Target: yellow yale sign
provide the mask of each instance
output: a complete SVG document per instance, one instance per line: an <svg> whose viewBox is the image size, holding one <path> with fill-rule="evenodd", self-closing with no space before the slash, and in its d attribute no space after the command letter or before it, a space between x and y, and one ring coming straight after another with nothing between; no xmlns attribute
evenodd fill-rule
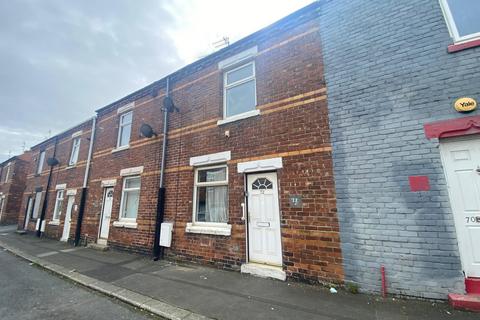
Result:
<svg viewBox="0 0 480 320"><path fill-rule="evenodd" d="M462 97L464 98L459 98L459 99L455 101L454 107L456 111L461 112L468 112L472 111L476 109L477 103L475 99L467 97Z"/></svg>

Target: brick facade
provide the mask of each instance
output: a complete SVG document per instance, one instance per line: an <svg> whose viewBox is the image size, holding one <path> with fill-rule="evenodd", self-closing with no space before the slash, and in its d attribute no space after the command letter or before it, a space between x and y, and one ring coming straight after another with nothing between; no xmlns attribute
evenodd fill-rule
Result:
<svg viewBox="0 0 480 320"><path fill-rule="evenodd" d="M335 179L344 263L345 279L359 284L362 290L378 292L380 288L380 266L385 265L389 292L403 295L445 299L448 292L464 292L463 277L452 213L438 147L439 140L426 140L423 125L433 121L465 117L453 109L453 102L464 95L480 100L480 47L449 54L447 49L452 43L438 0L418 1L413 0L399 1L321 1L320 29L328 93L328 104L332 137ZM409 185L409 176L429 176L430 191L412 192Z"/></svg>
<svg viewBox="0 0 480 320"><path fill-rule="evenodd" d="M61 238L65 221L65 215L67 207L67 193L75 193L75 199L72 211L70 234L69 239L73 239L78 215L78 210L87 160L90 139L92 120L87 121L74 127L31 148L32 160L27 168L26 186L18 220L20 229L23 229L29 198L35 199L35 194L38 190L42 192L39 215L41 214L43 205L47 191L47 184L50 173L50 168L47 163L47 159L53 157L55 152L55 158L59 161L58 165L53 166L48 191L47 205L45 212L45 235L52 238L59 239ZM64 191L65 191L63 204L60 208L60 218L58 222L52 220L56 202L57 186L65 185ZM80 147L78 156L78 160L75 165L69 165L72 148L73 138L80 138ZM28 226L28 230L32 232L36 229L37 219L32 218L33 207L31 208ZM41 151L45 151L45 155L42 173L36 174L40 154Z"/></svg>
<svg viewBox="0 0 480 320"><path fill-rule="evenodd" d="M343 271L333 174L321 46L319 41L317 2L268 27L168 76L170 95L181 112L170 114L167 157L165 175L166 199L165 221L174 222L173 244L166 251L166 257L236 270L247 260L246 229L240 205L244 202L245 174L236 172L238 163L261 159L282 158L282 166L277 172L281 221L282 267L288 277L311 282L343 282ZM166 77L116 102L97 111L93 155L81 235L83 242L97 242L104 200L104 182L114 185L113 204L108 237L108 246L150 254L153 246L162 138L161 134L148 139L140 136L139 129L144 122L150 125L156 133L161 133L163 125L162 101L166 93ZM194 182L194 167L190 166L190 158L229 150L232 158L225 162L228 167L228 224L232 226L230 236L192 233L186 230L187 224L192 222ZM255 47L257 51L255 58L256 90L258 115L224 124L216 123L223 118L223 72L218 63ZM51 223L55 202L55 185L66 184L68 189L80 189L85 169L85 162L88 143L83 143L91 129L84 126L79 164L75 168L67 169L65 164L71 148L71 135L77 127L31 149L36 157L41 149L47 149L47 158L52 155L56 138L58 140L57 157L61 164L53 169L46 219L46 236L57 238L61 236L63 213L58 226ZM140 172L141 184L139 206L135 223L125 224L119 220L124 176L120 173L133 167ZM125 107L134 112L129 147L117 148L119 122ZM32 164L23 203L24 211L29 197L40 185L45 187L48 174L47 166L39 177L33 174L36 165ZM290 194L302 196L302 207L292 207L289 201ZM70 239L73 235L78 211L73 211ZM33 220L29 226L30 231L35 227Z"/></svg>
<svg viewBox="0 0 480 320"><path fill-rule="evenodd" d="M26 172L30 159L30 153L26 153L19 156L14 157L0 164L0 196L2 199L0 210L0 224L16 224L18 213L20 209L22 200L22 195L25 188Z"/></svg>

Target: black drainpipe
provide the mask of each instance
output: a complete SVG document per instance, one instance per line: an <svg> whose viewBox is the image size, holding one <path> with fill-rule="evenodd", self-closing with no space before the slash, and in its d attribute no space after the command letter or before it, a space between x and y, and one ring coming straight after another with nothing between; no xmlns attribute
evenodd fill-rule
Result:
<svg viewBox="0 0 480 320"><path fill-rule="evenodd" d="M90 140L89 149L85 171L84 179L81 194L79 210L77 219L75 235L74 242L74 246L78 246L80 242L81 234L81 230L83 219L84 214L87 195L87 190L89 174L90 169L94 143L96 127L96 115L92 119L92 124Z"/></svg>
<svg viewBox="0 0 480 320"><path fill-rule="evenodd" d="M46 212L48 201L49 192L49 188L51 183L51 179L54 165L53 165L49 167L51 168L50 169L47 182L46 191L41 213L40 218L39 225L38 223L37 237L40 237L42 232L41 230L42 228L42 224L45 219ZM58 136L56 136L55 139L54 150L52 159L53 158L55 158L58 141Z"/></svg>
<svg viewBox="0 0 480 320"><path fill-rule="evenodd" d="M161 225L164 221L165 207L165 201L166 189L164 186L164 172L166 160L167 144L167 140L169 111L168 108L164 108L163 130L162 153L161 161L160 174L160 181L157 200L157 209L156 216L155 233L153 251L153 259L156 261L163 258L164 254L164 248L160 246L159 241L160 241ZM169 79L167 76L166 83L166 97L169 97Z"/></svg>

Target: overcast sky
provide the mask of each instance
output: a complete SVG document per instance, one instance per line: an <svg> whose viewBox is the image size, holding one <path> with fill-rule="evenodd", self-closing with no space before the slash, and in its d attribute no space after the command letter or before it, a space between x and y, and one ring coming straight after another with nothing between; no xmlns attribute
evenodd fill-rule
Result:
<svg viewBox="0 0 480 320"><path fill-rule="evenodd" d="M163 77L169 73L214 51L212 43L227 35L232 43L253 32L312 2L312 0L261 0L224 1L210 0L92 0L75 1L61 0L5 0L0 3L0 162L22 152L24 143L27 148L50 136L69 128L93 116L95 110Z"/></svg>

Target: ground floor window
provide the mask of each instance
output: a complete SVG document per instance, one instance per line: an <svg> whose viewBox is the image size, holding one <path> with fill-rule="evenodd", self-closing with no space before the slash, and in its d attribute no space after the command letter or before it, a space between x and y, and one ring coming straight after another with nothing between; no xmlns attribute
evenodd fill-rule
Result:
<svg viewBox="0 0 480 320"><path fill-rule="evenodd" d="M210 167L206 168L198 168L195 172L194 201L194 214L193 218L194 222L227 223L228 219L228 175L227 166L223 165L223 166Z"/></svg>
<svg viewBox="0 0 480 320"><path fill-rule="evenodd" d="M122 196L120 212L120 220L129 220L131 221L136 220L139 205L140 193L140 187L141 185L140 180L140 176L133 176L124 178L123 183Z"/></svg>
<svg viewBox="0 0 480 320"><path fill-rule="evenodd" d="M61 215L62 205L63 207L64 194L64 190L58 190L57 193L54 211L53 216L53 220L58 221Z"/></svg>

